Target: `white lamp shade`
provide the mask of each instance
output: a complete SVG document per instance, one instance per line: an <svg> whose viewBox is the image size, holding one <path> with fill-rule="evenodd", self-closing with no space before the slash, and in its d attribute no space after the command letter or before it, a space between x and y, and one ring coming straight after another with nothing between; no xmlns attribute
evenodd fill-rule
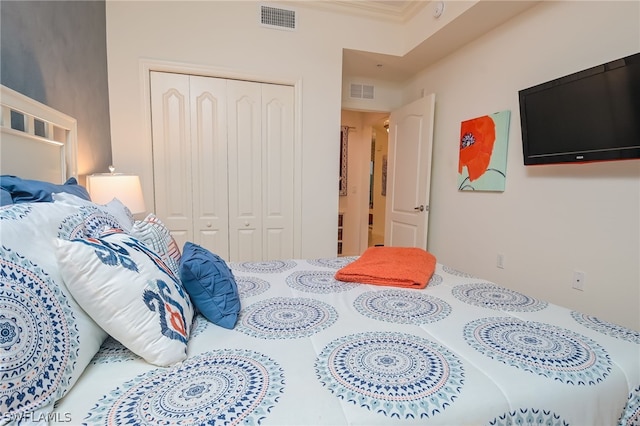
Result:
<svg viewBox="0 0 640 426"><path fill-rule="evenodd" d="M133 214L143 213L146 209L142 192L139 175L115 174L104 173L106 174L95 174L87 176L87 189L93 202L104 205L116 198L122 202Z"/></svg>

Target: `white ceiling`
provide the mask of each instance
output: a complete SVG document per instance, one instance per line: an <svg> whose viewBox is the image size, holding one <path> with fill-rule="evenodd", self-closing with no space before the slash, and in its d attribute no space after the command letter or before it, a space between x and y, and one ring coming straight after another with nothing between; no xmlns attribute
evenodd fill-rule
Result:
<svg viewBox="0 0 640 426"><path fill-rule="evenodd" d="M405 81L435 62L534 5L541 0L502 0L498 1L480 0L471 8L402 57L355 50L345 49L343 55L343 79L352 76L388 81ZM434 7L435 1L427 0L408 1L400 0L377 1L369 0L321 0L296 2L297 7L302 5L321 8L378 19L404 23L425 7Z"/></svg>
<svg viewBox="0 0 640 426"><path fill-rule="evenodd" d="M337 0L333 1L325 0L319 3L332 6L335 8L341 9L345 12L358 14L384 20L400 21L403 22L408 20L427 4L431 2L430 0L407 1L403 0L373 1L375 0Z"/></svg>
<svg viewBox="0 0 640 426"><path fill-rule="evenodd" d="M385 21L404 22L409 19L425 6L431 2L431 0L415 0L411 1L401 0L389 0L385 1L367 0L291 0L284 2L297 6L317 8L368 17Z"/></svg>

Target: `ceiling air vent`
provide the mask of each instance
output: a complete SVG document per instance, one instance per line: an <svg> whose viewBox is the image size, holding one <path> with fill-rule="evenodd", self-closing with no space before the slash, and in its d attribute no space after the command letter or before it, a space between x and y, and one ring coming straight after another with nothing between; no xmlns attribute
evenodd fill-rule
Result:
<svg viewBox="0 0 640 426"><path fill-rule="evenodd" d="M350 97L358 99L374 99L374 85L355 84L351 84L350 89Z"/></svg>
<svg viewBox="0 0 640 426"><path fill-rule="evenodd" d="M260 5L260 23L264 26L272 28L290 30L296 30L296 14L295 10L281 8L272 6Z"/></svg>

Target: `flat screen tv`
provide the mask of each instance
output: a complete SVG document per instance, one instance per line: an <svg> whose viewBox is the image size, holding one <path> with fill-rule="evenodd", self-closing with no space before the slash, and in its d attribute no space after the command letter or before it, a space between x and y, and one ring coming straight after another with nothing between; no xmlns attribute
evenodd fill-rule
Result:
<svg viewBox="0 0 640 426"><path fill-rule="evenodd" d="M524 160L525 165L634 159L640 158L640 53L638 53L556 79L519 91L519 100Z"/></svg>

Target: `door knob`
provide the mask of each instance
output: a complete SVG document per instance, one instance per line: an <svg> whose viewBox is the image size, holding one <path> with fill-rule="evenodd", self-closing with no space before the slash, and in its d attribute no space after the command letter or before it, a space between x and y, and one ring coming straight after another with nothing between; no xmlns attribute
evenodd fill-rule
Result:
<svg viewBox="0 0 640 426"><path fill-rule="evenodd" d="M414 210L417 210L421 212L424 211L424 205L420 205L420 206L414 208Z"/></svg>

